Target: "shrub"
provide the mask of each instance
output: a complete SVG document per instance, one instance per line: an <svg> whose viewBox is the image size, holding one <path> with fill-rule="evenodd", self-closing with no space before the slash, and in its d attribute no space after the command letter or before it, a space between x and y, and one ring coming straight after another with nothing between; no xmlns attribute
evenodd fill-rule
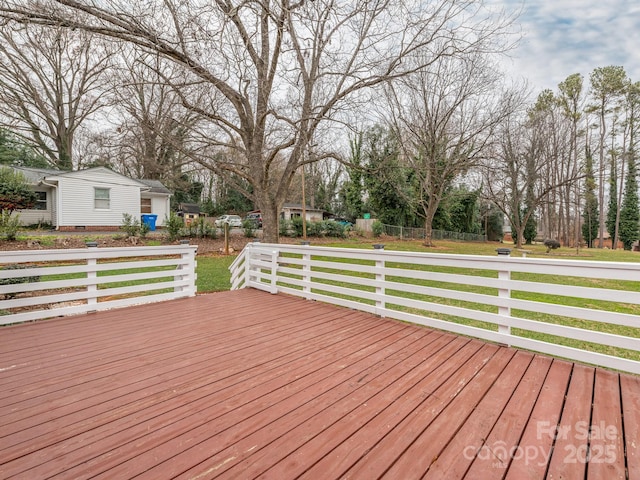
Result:
<svg viewBox="0 0 640 480"><path fill-rule="evenodd" d="M208 237L213 239L217 238L217 230L213 224L206 220L205 216L200 216L195 223L197 227L197 234L200 238L204 238Z"/></svg>
<svg viewBox="0 0 640 480"><path fill-rule="evenodd" d="M179 216L173 212L170 212L169 216L165 218L165 224L168 235L170 241L175 241L180 235L182 229L184 225L183 218Z"/></svg>
<svg viewBox="0 0 640 480"><path fill-rule="evenodd" d="M0 166L0 209L12 212L15 210L29 209L33 207L36 201L36 194L32 190L23 174L8 167Z"/></svg>
<svg viewBox="0 0 640 480"><path fill-rule="evenodd" d="M556 240L550 239L545 239L543 243L547 248L547 252L545 253L549 253L551 249L556 249L560 247L560 243Z"/></svg>
<svg viewBox="0 0 640 480"><path fill-rule="evenodd" d="M145 238L149 232L151 228L150 225L144 222L141 222L140 225L139 234L141 238Z"/></svg>
<svg viewBox="0 0 640 480"><path fill-rule="evenodd" d="M256 223L254 220L250 219L245 219L242 224L244 232L244 234L246 238L254 238L256 235Z"/></svg>
<svg viewBox="0 0 640 480"><path fill-rule="evenodd" d="M191 238L204 238L208 237L213 238L217 238L217 230L212 224L208 222L204 216L199 216L197 219L189 223L185 228L183 233L187 236Z"/></svg>
<svg viewBox="0 0 640 480"><path fill-rule="evenodd" d="M340 238L344 238L347 236L346 231L347 231L346 226L338 222L330 220L323 222L325 232L327 236Z"/></svg>
<svg viewBox="0 0 640 480"><path fill-rule="evenodd" d="M139 236L141 227L140 222L138 219L127 213L123 213L123 219L120 227L125 233L129 237L134 237Z"/></svg>
<svg viewBox="0 0 640 480"><path fill-rule="evenodd" d="M290 236L295 237L301 237L303 233L302 230L303 221L302 217L294 217L291 221L291 223Z"/></svg>
<svg viewBox="0 0 640 480"><path fill-rule="evenodd" d="M18 277L12 278L0 279L0 285L12 285L22 283L34 283L40 281L40 276L29 276L25 277ZM8 264L0 268L3 270L11 270L24 269L29 267L21 264ZM7 293L4 298L11 298L15 297L16 293Z"/></svg>
<svg viewBox="0 0 640 480"><path fill-rule="evenodd" d="M315 237L320 237L324 235L327 230L326 226L326 222L307 222L307 235Z"/></svg>
<svg viewBox="0 0 640 480"><path fill-rule="evenodd" d="M373 236L376 237L380 237L384 232L384 227L383 223L378 220L377 220L372 223L372 228Z"/></svg>
<svg viewBox="0 0 640 480"><path fill-rule="evenodd" d="M0 235L4 237L7 240L11 241L16 240L17 234L20 227L20 223L19 214L12 215L11 211L5 210L0 211Z"/></svg>
<svg viewBox="0 0 640 480"><path fill-rule="evenodd" d="M289 233L291 229L291 223L289 220L283 219L280 221L279 228L279 235L282 236L289 236Z"/></svg>

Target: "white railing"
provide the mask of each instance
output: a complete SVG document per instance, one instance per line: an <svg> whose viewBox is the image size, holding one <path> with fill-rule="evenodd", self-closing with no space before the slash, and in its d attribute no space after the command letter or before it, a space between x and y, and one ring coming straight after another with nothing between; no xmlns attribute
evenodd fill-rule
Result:
<svg viewBox="0 0 640 480"><path fill-rule="evenodd" d="M436 254L422 253L254 243L247 246L231 266L233 289L252 287L275 293L280 292L335 304L474 337L588 363L640 374L640 263L620 263L571 260Z"/></svg>
<svg viewBox="0 0 640 480"><path fill-rule="evenodd" d="M176 245L172 246L70 249L0 252L0 325L46 318L94 311L192 296L196 295L196 246Z"/></svg>

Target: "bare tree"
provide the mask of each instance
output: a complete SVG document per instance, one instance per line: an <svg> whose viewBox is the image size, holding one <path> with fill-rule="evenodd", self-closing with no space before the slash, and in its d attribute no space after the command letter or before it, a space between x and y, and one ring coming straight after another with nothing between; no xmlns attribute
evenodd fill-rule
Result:
<svg viewBox="0 0 640 480"><path fill-rule="evenodd" d="M569 121L571 126L570 143L570 161L566 163L565 174L568 176L577 176L581 170L579 159L580 159L578 142L580 135L579 128L580 122L583 116L582 112L583 100L583 77L579 74L572 74L559 84L559 100L564 115ZM571 198L573 198L574 210L574 243L577 250L579 250L580 240L581 191L579 181L573 184L573 196L570 188L565 188L565 201L569 204ZM570 213L568 209L566 219L568 225L570 218Z"/></svg>
<svg viewBox="0 0 640 480"><path fill-rule="evenodd" d="M598 247L603 249L604 243L605 221L604 207L605 191L605 171L606 165L605 161L607 128L610 122L609 115L623 94L627 81L627 77L623 67L619 66L608 66L594 69L590 76L591 88L591 98L595 101L590 108L591 112L597 113L599 120L599 139L597 149L599 162L598 171L599 193L598 197L599 205L599 232Z"/></svg>
<svg viewBox="0 0 640 480"><path fill-rule="evenodd" d="M87 32L75 31L60 27L46 28L36 25L12 23L4 26L0 35L0 103L4 107L0 125L16 133L43 153L53 167L71 170L74 166L74 140L82 124L104 103L102 77L110 62L110 52Z"/></svg>
<svg viewBox="0 0 640 480"><path fill-rule="evenodd" d="M497 71L486 61L483 55L474 54L462 58L454 57L441 58L430 66L404 78L390 86L391 96L392 126L403 150L403 162L412 172L417 185L416 192L411 191L410 203L415 206L417 215L424 219L426 233L424 242L425 246L432 246L432 222L445 193L452 185L454 181L480 164L487 154L487 147L492 140L493 132L512 107L510 96L500 97ZM409 193L403 186L399 186L399 191Z"/></svg>
<svg viewBox="0 0 640 480"><path fill-rule="evenodd" d="M551 90L547 89L539 93L535 106L530 110L528 127L538 132L537 136L540 140L540 148L538 154L541 158L541 169L538 173L539 181L545 184L549 191L548 198L540 206L539 210L542 230L546 238L556 239L567 246L569 242L569 232L571 221L570 210L572 202L570 192L571 182L565 182L565 178L575 177L577 172L571 172L571 125L562 109L560 100ZM563 185L563 188L554 188L553 185Z"/></svg>
<svg viewBox="0 0 640 480"><path fill-rule="evenodd" d="M324 122L348 122L357 106L366 106L372 89L380 84L403 76L423 66L407 60L420 50L430 53L421 57L428 65L443 56L454 56L467 51L493 51L505 48L502 35L510 28L511 19L489 12L482 2L459 2L455 0L438 0L428 3L403 0L372 0L366 1L306 0L188 2L173 0L151 0L143 3L118 0L108 2L69 0L33 0L26 5L22 0L0 0L0 17L12 21L79 28L131 43L181 65L190 75L186 82L173 85L185 107L206 119L209 129L201 128L202 140L207 146L235 150L237 155L199 157L202 164L218 173L245 179L253 188L245 193L262 209L265 241L277 241L279 211L295 173L304 164L337 155L332 145L324 145L317 131ZM310 143L317 143L310 153Z"/></svg>
<svg viewBox="0 0 640 480"><path fill-rule="evenodd" d="M191 149L196 147L192 140L200 116L183 107L181 99L170 84L183 82L182 71L177 69L175 64L168 63L157 55L142 54L134 51L121 56L121 63L114 69L112 94L113 104L119 115L112 116L111 122L117 119L112 140L114 151L120 163L119 168L124 173L135 177L161 180L170 188L178 185L185 166L193 162L194 153Z"/></svg>
<svg viewBox="0 0 640 480"><path fill-rule="evenodd" d="M548 97L544 91L535 105L524 112L520 110L505 118L497 134L498 141L492 158L483 167L486 195L509 219L515 234L516 247L521 248L524 238L524 232L530 217L540 206L549 201L552 193L558 191L566 185L571 185L578 181L580 176L576 174L568 177L554 174L557 168L550 164L548 153L549 145L547 117Z"/></svg>

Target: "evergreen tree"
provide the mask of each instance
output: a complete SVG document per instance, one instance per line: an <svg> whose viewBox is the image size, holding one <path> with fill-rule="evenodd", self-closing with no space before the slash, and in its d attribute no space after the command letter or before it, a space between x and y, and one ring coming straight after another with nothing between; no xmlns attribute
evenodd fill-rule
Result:
<svg viewBox="0 0 640 480"><path fill-rule="evenodd" d="M0 128L0 165L24 166L28 167L47 168L48 164L44 157L35 154L31 148L23 144L7 130Z"/></svg>
<svg viewBox="0 0 640 480"><path fill-rule="evenodd" d="M239 213L247 212L255 209L254 203L249 198L249 194L253 192L252 186L245 180L238 176L233 176L221 181L219 187L217 201L214 202L213 213L217 214L234 212ZM197 202L200 194L196 189L192 195L193 201Z"/></svg>
<svg viewBox="0 0 640 480"><path fill-rule="evenodd" d="M616 219L618 208L618 201L617 197L618 187L616 170L612 161L609 182L609 200L606 221L606 228L609 233L612 244L612 249L616 249L618 241L618 233L616 227Z"/></svg>
<svg viewBox="0 0 640 480"><path fill-rule="evenodd" d="M492 204L489 204L486 210L483 229L488 241L502 241L504 234L504 213L499 208Z"/></svg>
<svg viewBox="0 0 640 480"><path fill-rule="evenodd" d="M414 211L407 202L406 198L412 198L413 179L409 169L401 167L398 160L399 154L396 142L391 135L381 127L374 127L365 135L364 157L367 169L363 180L369 195L369 203L377 219L385 224L404 226L414 226L416 221ZM398 189L403 189L402 194Z"/></svg>
<svg viewBox="0 0 640 480"><path fill-rule="evenodd" d="M5 211L11 214L14 210L18 210L32 208L36 201L36 195L32 190L28 184L22 173L11 168L0 166L0 211Z"/></svg>
<svg viewBox="0 0 640 480"><path fill-rule="evenodd" d="M533 213L529 214L529 207L519 208L519 218L518 222L523 222L526 217L526 222L522 233L523 237L524 243L528 245L531 245L537 235L537 224ZM517 229L512 229L512 236L514 243L518 244L518 233ZM512 218L512 226L516 220Z"/></svg>
<svg viewBox="0 0 640 480"><path fill-rule="evenodd" d="M363 189L362 157L363 151L363 136L361 132L356 138L350 141L351 154L350 165L346 170L349 177L344 183L340 194L342 206L339 213L350 221L355 222L355 219L360 218L364 212Z"/></svg>
<svg viewBox="0 0 640 480"><path fill-rule="evenodd" d="M479 233L481 229L479 217L480 216L478 203L480 190L470 191L464 186L458 186L447 191L437 210L432 224L434 229L438 229L464 233Z"/></svg>
<svg viewBox="0 0 640 480"><path fill-rule="evenodd" d="M537 235L537 223L533 212L528 216L523 233L524 240L526 245L531 245L535 239ZM529 207L526 207L522 214L522 218L525 218L529 210Z"/></svg>
<svg viewBox="0 0 640 480"><path fill-rule="evenodd" d="M205 185L198 181L194 181L188 174L182 174L175 182L172 186L173 188L174 194L171 199L173 208L175 208L181 203L190 203L199 204L201 199L201 195Z"/></svg>
<svg viewBox="0 0 640 480"><path fill-rule="evenodd" d="M634 242L640 239L640 216L637 175L637 168L635 158L632 152L628 157L628 170L620 216L619 235L620 239L623 243L625 250L631 250Z"/></svg>
<svg viewBox="0 0 640 480"><path fill-rule="evenodd" d="M535 210L533 206L535 203L534 196L535 198L533 182L528 184L526 195L526 205L521 218L527 218L523 232L523 237L527 245L531 245L537 235L537 224L535 218ZM532 162L527 162L530 175L535 175L535 170L528 165Z"/></svg>
<svg viewBox="0 0 640 480"><path fill-rule="evenodd" d="M599 219L599 210L598 201L596 193L596 182L593 167L593 159L589 148L587 147L586 155L585 174L585 205L582 217L583 217L582 234L584 240L589 248L594 247L594 240L598 237Z"/></svg>

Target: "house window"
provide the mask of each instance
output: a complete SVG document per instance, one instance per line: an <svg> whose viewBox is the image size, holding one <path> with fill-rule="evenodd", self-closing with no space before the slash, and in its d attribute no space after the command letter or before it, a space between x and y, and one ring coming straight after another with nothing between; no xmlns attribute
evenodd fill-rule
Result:
<svg viewBox="0 0 640 480"><path fill-rule="evenodd" d="M94 188L94 205L95 209L110 209L110 189L104 188Z"/></svg>
<svg viewBox="0 0 640 480"><path fill-rule="evenodd" d="M33 207L34 210L47 210L47 192L37 191L35 193L36 197L36 201Z"/></svg>
<svg viewBox="0 0 640 480"><path fill-rule="evenodd" d="M152 214L151 198L141 198L141 213L144 214Z"/></svg>

